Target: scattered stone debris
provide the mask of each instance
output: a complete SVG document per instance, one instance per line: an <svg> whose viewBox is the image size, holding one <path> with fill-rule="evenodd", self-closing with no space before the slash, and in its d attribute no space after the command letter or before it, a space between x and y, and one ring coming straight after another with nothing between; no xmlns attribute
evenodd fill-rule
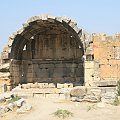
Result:
<svg viewBox="0 0 120 120"><path fill-rule="evenodd" d="M24 103L21 107L16 110L17 113L24 113L31 110L32 108L32 106L30 104L26 103Z"/></svg>
<svg viewBox="0 0 120 120"><path fill-rule="evenodd" d="M0 116L1 116L6 113L10 111L16 111L18 113L24 113L31 110L32 108L32 106L30 104L26 103L25 99L23 98L18 97L16 94L13 94L10 92L6 93L5 93L0 96L0 102L2 105L0 107Z"/></svg>
<svg viewBox="0 0 120 120"><path fill-rule="evenodd" d="M118 95L114 92L107 92L101 95L102 96L101 99L102 102L112 104L115 100L117 96Z"/></svg>
<svg viewBox="0 0 120 120"><path fill-rule="evenodd" d="M84 101L93 103L97 103L101 101L101 102L110 104L114 102L117 96L116 92L117 91L112 89L111 91L106 88L105 88L101 90L101 88L94 88L94 87L90 89L82 86L83 87L76 87L70 90L72 91L68 92L70 93L71 99L73 101L82 102Z"/></svg>

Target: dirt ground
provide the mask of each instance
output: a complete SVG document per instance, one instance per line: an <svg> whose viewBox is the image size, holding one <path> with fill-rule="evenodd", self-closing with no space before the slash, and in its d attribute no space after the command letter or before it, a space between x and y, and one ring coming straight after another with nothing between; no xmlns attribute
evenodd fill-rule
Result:
<svg viewBox="0 0 120 120"><path fill-rule="evenodd" d="M35 98L31 97L30 98L26 98L27 102L29 102L32 106L33 107L32 110L26 113L22 114L18 114L15 112L9 112L5 114L5 115L0 118L0 120L60 120L60 118L55 117L52 113L59 109L65 109L71 111L73 113L73 117L70 117L66 119L69 120L67 119L72 120L120 120L120 106L118 106L108 105L108 104L101 108L96 106L98 105L97 104L85 103L73 102L69 101L59 98L51 98L33 97Z"/></svg>

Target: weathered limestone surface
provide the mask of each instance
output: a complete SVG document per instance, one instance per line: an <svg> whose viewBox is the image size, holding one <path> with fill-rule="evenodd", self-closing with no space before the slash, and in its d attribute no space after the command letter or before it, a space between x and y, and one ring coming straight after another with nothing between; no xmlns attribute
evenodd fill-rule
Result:
<svg viewBox="0 0 120 120"><path fill-rule="evenodd" d="M97 34L93 35L93 41L94 57L95 65L94 82L95 84L93 85L100 86L114 86L116 85L116 81L120 79L120 69L119 71L120 63L120 58L119 60L120 53L120 49L119 51L120 45L120 34L118 33L114 36L108 36L105 34Z"/></svg>
<svg viewBox="0 0 120 120"><path fill-rule="evenodd" d="M52 16L47 14L40 15L31 17L25 24L24 23L22 28L15 32L9 37L7 45L4 48L0 56L0 81L9 80L9 82L12 81L12 84L27 83L36 83L34 82L47 83L42 85L38 84L37 86L41 88L44 87L52 87L65 88L71 87L75 85L84 85L88 87L93 86L116 86L116 81L120 80L120 33L116 33L115 36L108 36L104 33L100 34L90 34L78 27L76 22L65 16L61 17ZM36 84L31 85L23 86L26 88L32 87L34 88ZM63 86L64 82L66 84ZM68 84L73 83L70 85Z"/></svg>
<svg viewBox="0 0 120 120"><path fill-rule="evenodd" d="M93 84L94 78L94 61L85 61L84 65L85 63L85 86L89 87L90 86Z"/></svg>
<svg viewBox="0 0 120 120"><path fill-rule="evenodd" d="M14 99L12 98L17 96L15 94L11 94L9 91L6 95L5 93L0 95L0 104L1 102L0 111L0 116L1 116L8 112L12 111L16 112L15 111L18 113L25 113L31 110L32 108L32 106L28 103L27 103L25 99L21 98L18 100L16 98L16 101L12 101L9 103L10 102L5 102L11 100L12 99Z"/></svg>
<svg viewBox="0 0 120 120"><path fill-rule="evenodd" d="M5 84L0 84L0 94L6 92L7 90L7 85Z"/></svg>
<svg viewBox="0 0 120 120"><path fill-rule="evenodd" d="M84 84L84 77L82 61L78 59L82 59L83 51L84 53L92 40L91 35L80 28L77 27L77 23L66 16L60 17L51 16L46 14L43 14L39 16L34 16L29 19L24 25L23 23L23 28L22 28L16 32L15 32L9 37L8 44L5 46L1 55L2 60L1 61L2 64L9 64L8 69L4 67L0 70L9 70L10 72L10 77L9 77L13 82L13 84L32 82L53 82L64 83L64 82L68 83L72 82L77 83L82 82L79 84ZM46 60L46 63L44 63L38 64L41 62L35 60L42 59ZM74 38L79 40L74 41ZM79 61L78 63L73 61ZM33 35L37 33L37 35ZM58 63L56 62L58 59ZM80 43L80 45L77 44ZM44 39L44 44L43 42ZM55 62L53 61L56 60ZM70 62L71 59L71 63Z"/></svg>

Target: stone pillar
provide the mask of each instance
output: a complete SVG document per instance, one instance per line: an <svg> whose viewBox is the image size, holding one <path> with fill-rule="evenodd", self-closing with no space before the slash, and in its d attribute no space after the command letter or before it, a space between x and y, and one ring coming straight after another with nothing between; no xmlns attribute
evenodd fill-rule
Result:
<svg viewBox="0 0 120 120"><path fill-rule="evenodd" d="M84 74L85 78L85 86L89 87L92 86L94 78L94 61L85 61L84 63L85 75Z"/></svg>

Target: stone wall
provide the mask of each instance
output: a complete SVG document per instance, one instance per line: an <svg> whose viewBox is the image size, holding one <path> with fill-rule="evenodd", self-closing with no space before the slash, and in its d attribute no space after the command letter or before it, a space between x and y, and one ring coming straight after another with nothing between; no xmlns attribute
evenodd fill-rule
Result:
<svg viewBox="0 0 120 120"><path fill-rule="evenodd" d="M118 33L114 36L108 36L105 34L94 34L93 37L93 41L94 57L95 70L94 73L94 79L97 83L98 80L98 82L102 81L103 85L103 87L106 83L104 82L111 81L115 81L120 79L120 34ZM116 82L113 82L113 86L115 83ZM111 82L110 83L110 85L112 85ZM102 84L101 85L102 87Z"/></svg>
<svg viewBox="0 0 120 120"><path fill-rule="evenodd" d="M85 84L85 86L115 86L117 82L116 81L120 79L120 33L118 33L114 36L108 36L105 34L90 34L86 32L82 29L77 27L77 23L67 17L58 17L47 15L42 15L38 16L35 16L31 18L25 23L21 29L14 33L10 36L7 44L4 48L0 56L0 78L5 79L3 80L8 80L14 84L32 82L52 82L55 80L51 80L51 76L59 82L67 82L69 81L74 83L82 80ZM54 75L52 72L54 68Z"/></svg>

